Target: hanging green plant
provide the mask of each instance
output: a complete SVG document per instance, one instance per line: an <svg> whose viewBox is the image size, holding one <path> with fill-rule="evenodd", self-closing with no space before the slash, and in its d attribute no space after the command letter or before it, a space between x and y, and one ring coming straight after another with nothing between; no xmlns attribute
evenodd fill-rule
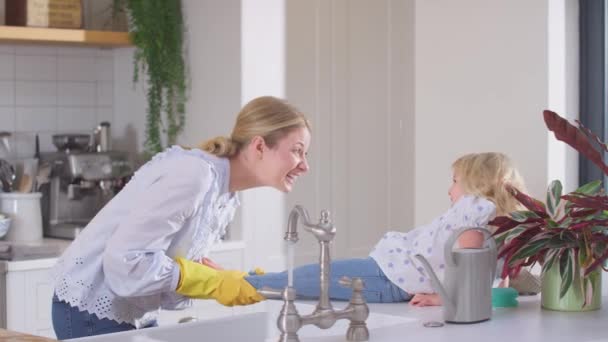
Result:
<svg viewBox="0 0 608 342"><path fill-rule="evenodd" d="M185 65L183 55L183 22L181 0L114 0L114 12L126 11L129 19L129 32L136 49L134 56L134 83L138 82L141 73L145 73L147 84L147 109L145 145L145 151L149 157L161 151L167 146L175 144L177 137L184 127L186 94Z"/></svg>

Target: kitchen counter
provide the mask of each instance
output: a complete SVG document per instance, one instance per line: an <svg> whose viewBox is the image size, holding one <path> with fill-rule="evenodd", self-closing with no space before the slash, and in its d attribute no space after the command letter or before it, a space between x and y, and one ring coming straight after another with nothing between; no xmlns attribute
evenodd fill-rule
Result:
<svg viewBox="0 0 608 342"><path fill-rule="evenodd" d="M0 271L8 272L15 271L24 271L38 269L51 268L57 261L58 257L54 257L52 258L45 258L13 261L9 260L0 260ZM239 240L240 241L226 241L215 246L212 250L212 252L228 251L239 249L244 249L244 242ZM72 240L46 238L40 243L47 244L57 245L60 252L59 255L69 246Z"/></svg>
<svg viewBox="0 0 608 342"><path fill-rule="evenodd" d="M506 342L547 341L608 342L608 297L604 297L603 303L605 308L597 311L572 313L540 310L540 295L528 297L519 297L520 307L495 309L491 320L475 324L446 324L441 327L429 328L422 326L427 321L442 321L442 307L416 308L403 303L393 304L370 304L371 313L367 323L370 330L370 341L384 342L395 341L416 341L433 342L437 341L464 342ZM276 319L282 303L278 301L267 301L251 306L252 310L259 309L265 306L268 311L238 315L233 317L139 330L114 334L110 336L99 336L74 340L85 342L148 342L191 341L201 336L210 341L277 341L278 331L276 327ZM301 341L345 341L346 328L348 323L343 320L337 322L331 329L323 330L310 326L304 326L298 333ZM306 314L312 311L313 303L301 303L296 304L300 313ZM334 307L343 307L345 303L334 303Z"/></svg>
<svg viewBox="0 0 608 342"><path fill-rule="evenodd" d="M42 342L57 341L42 337L24 334L10 331L0 328L0 341L11 342Z"/></svg>

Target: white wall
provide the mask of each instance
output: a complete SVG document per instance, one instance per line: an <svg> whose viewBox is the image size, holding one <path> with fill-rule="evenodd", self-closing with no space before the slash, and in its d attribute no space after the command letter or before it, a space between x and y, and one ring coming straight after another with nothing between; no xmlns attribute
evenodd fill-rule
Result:
<svg viewBox="0 0 608 342"><path fill-rule="evenodd" d="M413 97L413 1L355 1L351 0L325 1L287 1L287 72L286 87L287 97L309 115L314 130L310 155L311 173L299 180L299 184L287 198L288 210L296 204L302 204L310 211L311 219L318 220L320 209L330 209L338 230L333 253L338 257L367 255L372 245L388 227L405 228L413 224L413 166L411 159L414 150L413 117L414 102ZM298 263L317 261L318 255L317 245L310 234L301 233L296 255Z"/></svg>
<svg viewBox="0 0 608 342"><path fill-rule="evenodd" d="M532 194L536 196L543 194L547 181L547 134L542 118L542 110L546 108L548 95L547 29L548 1L511 0L505 1L465 0L459 1L424 0L416 2L416 37L415 41L416 71L415 173L416 190L415 201L416 224L426 222L449 204L447 191L451 178L451 162L461 155L469 152L500 151L510 155L519 167Z"/></svg>
<svg viewBox="0 0 608 342"><path fill-rule="evenodd" d="M572 122L579 117L579 98L578 94L579 86L579 38L578 19L579 13L577 0L553 0L548 3L548 108L556 112ZM547 176L548 180L558 179L562 181L564 192L574 191L578 186L578 153L571 147L555 138L553 134L548 134L548 163Z"/></svg>
<svg viewBox="0 0 608 342"><path fill-rule="evenodd" d="M241 20L242 72L241 77L242 105L259 96L269 95L285 98L285 0L266 0L262 2L255 0L241 0ZM241 196L242 207L241 228L243 238L246 242L245 259L246 268L251 269L260 265L265 265L266 269L279 271L286 268L283 236L286 225L287 211L284 194L274 189L268 188L259 188L244 191Z"/></svg>

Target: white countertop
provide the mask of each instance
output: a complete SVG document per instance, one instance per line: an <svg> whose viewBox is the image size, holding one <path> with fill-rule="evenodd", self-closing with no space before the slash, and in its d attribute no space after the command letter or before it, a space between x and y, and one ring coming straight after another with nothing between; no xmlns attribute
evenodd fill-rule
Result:
<svg viewBox="0 0 608 342"><path fill-rule="evenodd" d="M53 258L47 258L24 260L14 261L4 260L0 260L0 271L25 271L29 270L50 268L53 267L57 260L57 256ZM245 245L243 241L239 240L234 241L225 241L215 246L211 251L227 251L239 249L243 249ZM70 244L72 240L45 238L39 243L58 245L61 252L63 252Z"/></svg>
<svg viewBox="0 0 608 342"><path fill-rule="evenodd" d="M495 309L491 320L475 324L449 324L436 328L425 328L422 323L429 321L442 321L442 307L415 308L404 303L394 304L370 304L371 313L367 323L370 330L370 341L414 341L433 342L437 341L462 342L504 342L545 341L608 342L608 308L589 312L558 312L540 309L540 296L520 297L520 307ZM102 342L147 342L192 341L203 337L209 341L277 341L276 317L281 304L278 300L254 305L265 305L272 308L272 313L254 313L213 320L194 322L81 339L77 341ZM345 341L345 337L347 322L341 321L328 330L321 330L313 326L307 326L300 329L299 334L300 341ZM313 309L311 305L297 303L299 313L307 314ZM342 307L346 303L334 303L334 307ZM608 297L604 297L604 306L608 305Z"/></svg>

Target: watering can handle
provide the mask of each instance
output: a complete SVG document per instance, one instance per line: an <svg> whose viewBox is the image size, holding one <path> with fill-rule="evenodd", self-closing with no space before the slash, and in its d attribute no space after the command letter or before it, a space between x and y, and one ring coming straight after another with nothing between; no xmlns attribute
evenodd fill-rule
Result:
<svg viewBox="0 0 608 342"><path fill-rule="evenodd" d="M453 246L460 235L466 231L471 230L476 230L484 235L484 240L489 242L491 253L492 258L495 259L497 258L497 252L495 240L492 237L491 232L487 228L477 227L464 227L453 233L448 240L445 245L445 256L446 264L453 267L456 266L455 263L452 252Z"/></svg>

